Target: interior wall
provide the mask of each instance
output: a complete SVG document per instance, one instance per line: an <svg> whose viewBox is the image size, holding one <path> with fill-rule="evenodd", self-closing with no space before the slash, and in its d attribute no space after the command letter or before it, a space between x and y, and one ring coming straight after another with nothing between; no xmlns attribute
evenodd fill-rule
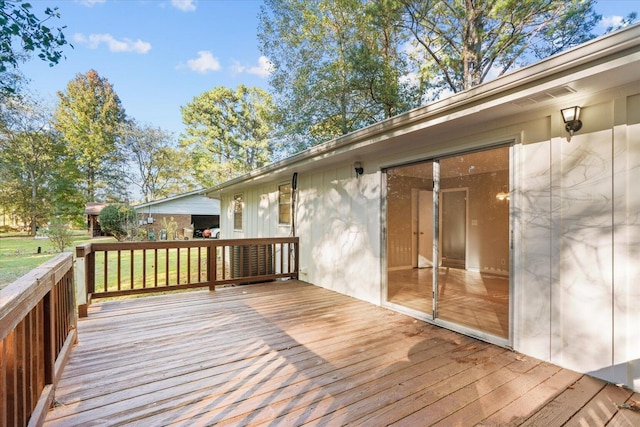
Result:
<svg viewBox="0 0 640 427"><path fill-rule="evenodd" d="M441 183L441 190L460 188L468 188L467 250L466 268L471 270L501 274L508 274L509 268L509 204L508 200L500 201L496 200L496 194L508 188L503 187L509 182L509 174L507 170L477 174L451 178L442 178Z"/></svg>
<svg viewBox="0 0 640 427"><path fill-rule="evenodd" d="M412 253L413 238L412 219L412 189L425 190L432 190L433 186L433 179L410 177L392 173L387 175L388 190L387 195L387 264L388 268L392 269L403 268L411 268L413 264Z"/></svg>

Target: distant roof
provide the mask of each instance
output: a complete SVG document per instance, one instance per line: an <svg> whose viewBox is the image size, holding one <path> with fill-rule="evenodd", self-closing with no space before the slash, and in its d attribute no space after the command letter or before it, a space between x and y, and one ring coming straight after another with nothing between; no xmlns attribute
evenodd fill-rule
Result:
<svg viewBox="0 0 640 427"><path fill-rule="evenodd" d="M195 195L204 195L204 190L200 189L186 193L176 195L156 200L145 203L143 203L133 206L136 210L137 209L164 203L178 199L189 197Z"/></svg>
<svg viewBox="0 0 640 427"><path fill-rule="evenodd" d="M203 190L197 190L191 192L177 195L133 206L136 211L140 213L157 214L180 214L203 215L220 215L220 201L203 195Z"/></svg>
<svg viewBox="0 0 640 427"><path fill-rule="evenodd" d="M99 214L102 210L102 209L108 205L108 203L94 202L89 202L85 204L85 209L84 213L88 215L99 215Z"/></svg>

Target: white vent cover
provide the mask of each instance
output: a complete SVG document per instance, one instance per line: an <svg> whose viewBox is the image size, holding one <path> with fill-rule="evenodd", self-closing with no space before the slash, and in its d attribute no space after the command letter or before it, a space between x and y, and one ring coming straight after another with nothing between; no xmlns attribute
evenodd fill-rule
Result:
<svg viewBox="0 0 640 427"><path fill-rule="evenodd" d="M519 99L511 103L522 108L523 107L554 99L571 94L578 92L576 90L568 86L561 86L559 87L553 88L545 91L534 94L534 95Z"/></svg>

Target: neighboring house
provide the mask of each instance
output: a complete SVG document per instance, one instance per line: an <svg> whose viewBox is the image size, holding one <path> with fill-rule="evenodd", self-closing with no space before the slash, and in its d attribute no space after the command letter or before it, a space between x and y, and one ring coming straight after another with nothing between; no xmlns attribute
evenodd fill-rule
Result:
<svg viewBox="0 0 640 427"><path fill-rule="evenodd" d="M87 217L87 226L89 233L91 237L97 237L103 235L98 219L99 215L103 208L107 206L109 203L92 202L88 202L85 206L85 210L84 212Z"/></svg>
<svg viewBox="0 0 640 427"><path fill-rule="evenodd" d="M572 49L492 81L323 144L208 190L207 194L221 201L221 230L225 238L285 236L294 234L300 238L300 279L578 371L584 372L640 391L640 186L640 126L640 26L636 25ZM566 129L560 109L580 105L582 127L571 135Z"/></svg>
<svg viewBox="0 0 640 427"><path fill-rule="evenodd" d="M220 201L204 196L200 190L133 206L138 214L141 223L148 233L158 239L165 236L160 230L166 229L168 224L173 221L177 229L176 236L168 236L181 239L192 237L192 227L197 235L199 231L218 226L220 219Z"/></svg>

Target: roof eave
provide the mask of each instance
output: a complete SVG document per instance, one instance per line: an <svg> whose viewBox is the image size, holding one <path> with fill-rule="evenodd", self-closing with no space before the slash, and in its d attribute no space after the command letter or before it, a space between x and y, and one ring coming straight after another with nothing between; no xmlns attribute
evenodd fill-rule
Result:
<svg viewBox="0 0 640 427"><path fill-rule="evenodd" d="M509 102L519 96L513 94L520 88L530 87L537 82L541 82L581 66L599 61L633 48L637 49L640 44L640 23L627 28L595 39L573 48L509 73L494 80L434 102L318 145L289 157L202 191L202 193L210 197L225 190L241 184L250 182L262 177L315 158L325 157L330 153L339 149L344 149L393 129L409 127L413 123L427 121L454 114L463 110L467 106L503 96L510 98L502 102Z"/></svg>

